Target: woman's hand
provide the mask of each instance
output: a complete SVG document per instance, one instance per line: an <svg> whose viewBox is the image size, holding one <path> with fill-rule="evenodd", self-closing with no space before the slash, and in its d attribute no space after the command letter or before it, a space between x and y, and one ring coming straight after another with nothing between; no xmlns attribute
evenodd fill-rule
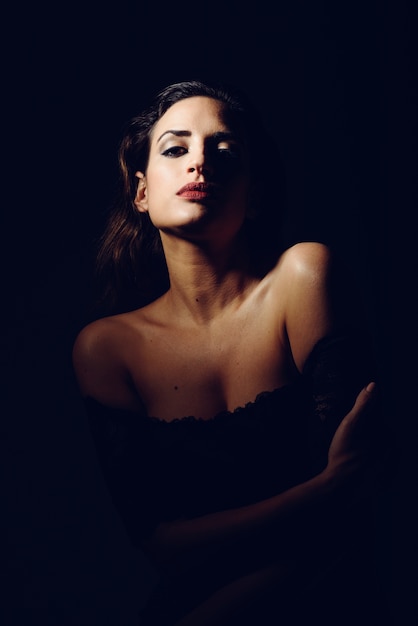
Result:
<svg viewBox="0 0 418 626"><path fill-rule="evenodd" d="M331 442L328 454L328 462L325 473L338 483L343 483L365 479L376 474L378 453L373 447L373 443L376 439L372 430L378 427L375 420L376 412L376 384L372 382L360 391L352 408L342 421L337 429Z"/></svg>

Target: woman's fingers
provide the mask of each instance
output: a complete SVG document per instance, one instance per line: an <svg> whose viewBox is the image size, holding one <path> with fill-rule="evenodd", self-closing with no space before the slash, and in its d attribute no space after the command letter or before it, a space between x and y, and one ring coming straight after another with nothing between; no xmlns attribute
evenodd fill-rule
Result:
<svg viewBox="0 0 418 626"><path fill-rule="evenodd" d="M343 419L342 424L346 423L346 425L356 425L361 418L369 411L374 403L377 392L376 383L371 381L367 386L362 389L359 393L352 408Z"/></svg>
<svg viewBox="0 0 418 626"><path fill-rule="evenodd" d="M377 391L375 382L371 382L360 391L351 410L346 415L337 429L334 436L329 449L328 460L331 467L336 468L340 471L348 470L355 467L364 458L364 454L370 443L369 439L367 426L369 415L371 418L371 409L374 403Z"/></svg>

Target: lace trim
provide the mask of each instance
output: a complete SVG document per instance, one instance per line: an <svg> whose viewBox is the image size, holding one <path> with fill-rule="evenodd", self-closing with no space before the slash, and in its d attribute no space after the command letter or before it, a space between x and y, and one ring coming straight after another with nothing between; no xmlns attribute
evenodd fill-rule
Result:
<svg viewBox="0 0 418 626"><path fill-rule="evenodd" d="M302 377L292 382L272 390L266 390L258 393L254 400L250 401L231 410L224 409L208 418L201 417L192 415L188 415L168 420L155 416L137 413L131 410L113 408L104 405L94 398L90 396L84 397L84 402L88 408L90 406L95 406L113 413L116 412L130 416L138 415L144 419L153 423L164 425L183 423L211 423L229 419L235 418L243 413L247 413L251 414L255 413L260 404L271 398L288 393L300 385Z"/></svg>
<svg viewBox="0 0 418 626"><path fill-rule="evenodd" d="M153 423L164 424L192 423L211 423L238 417L243 413L253 415L260 404L268 399L287 393L292 390L300 384L301 378L292 382L272 390L263 391L257 394L254 400L250 401L231 410L224 409L209 418L203 418L198 416L188 415L173 419L169 421L155 416L143 416L148 420L152 421Z"/></svg>

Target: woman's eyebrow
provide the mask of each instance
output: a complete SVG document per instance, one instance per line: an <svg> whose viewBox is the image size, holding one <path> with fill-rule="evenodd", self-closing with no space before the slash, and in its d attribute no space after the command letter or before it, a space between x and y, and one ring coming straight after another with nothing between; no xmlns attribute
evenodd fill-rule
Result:
<svg viewBox="0 0 418 626"><path fill-rule="evenodd" d="M237 140L236 136L232 132L226 131L220 131L213 134L210 138L212 141L233 140ZM171 129L166 131L158 138L156 143L159 143L164 136L168 134L171 134L177 137L190 137L192 133L187 130L177 130Z"/></svg>
<svg viewBox="0 0 418 626"><path fill-rule="evenodd" d="M210 139L213 141L217 141L217 142L229 140L239 141L239 140L235 134L229 131L220 131L213 134Z"/></svg>
<svg viewBox="0 0 418 626"><path fill-rule="evenodd" d="M171 134L178 137L191 136L191 131L183 130L167 130L157 139L157 143L167 134Z"/></svg>

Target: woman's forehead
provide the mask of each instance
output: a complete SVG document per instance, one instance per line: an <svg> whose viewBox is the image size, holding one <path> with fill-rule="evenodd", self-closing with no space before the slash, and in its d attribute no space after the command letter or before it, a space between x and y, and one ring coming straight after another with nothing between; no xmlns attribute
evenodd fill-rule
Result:
<svg viewBox="0 0 418 626"><path fill-rule="evenodd" d="M152 139L158 142L159 137L168 130L187 130L192 131L207 128L209 132L212 126L215 132L221 129L226 130L228 126L225 120L225 104L216 99L204 96L194 96L179 101L172 105L155 124L152 133Z"/></svg>

